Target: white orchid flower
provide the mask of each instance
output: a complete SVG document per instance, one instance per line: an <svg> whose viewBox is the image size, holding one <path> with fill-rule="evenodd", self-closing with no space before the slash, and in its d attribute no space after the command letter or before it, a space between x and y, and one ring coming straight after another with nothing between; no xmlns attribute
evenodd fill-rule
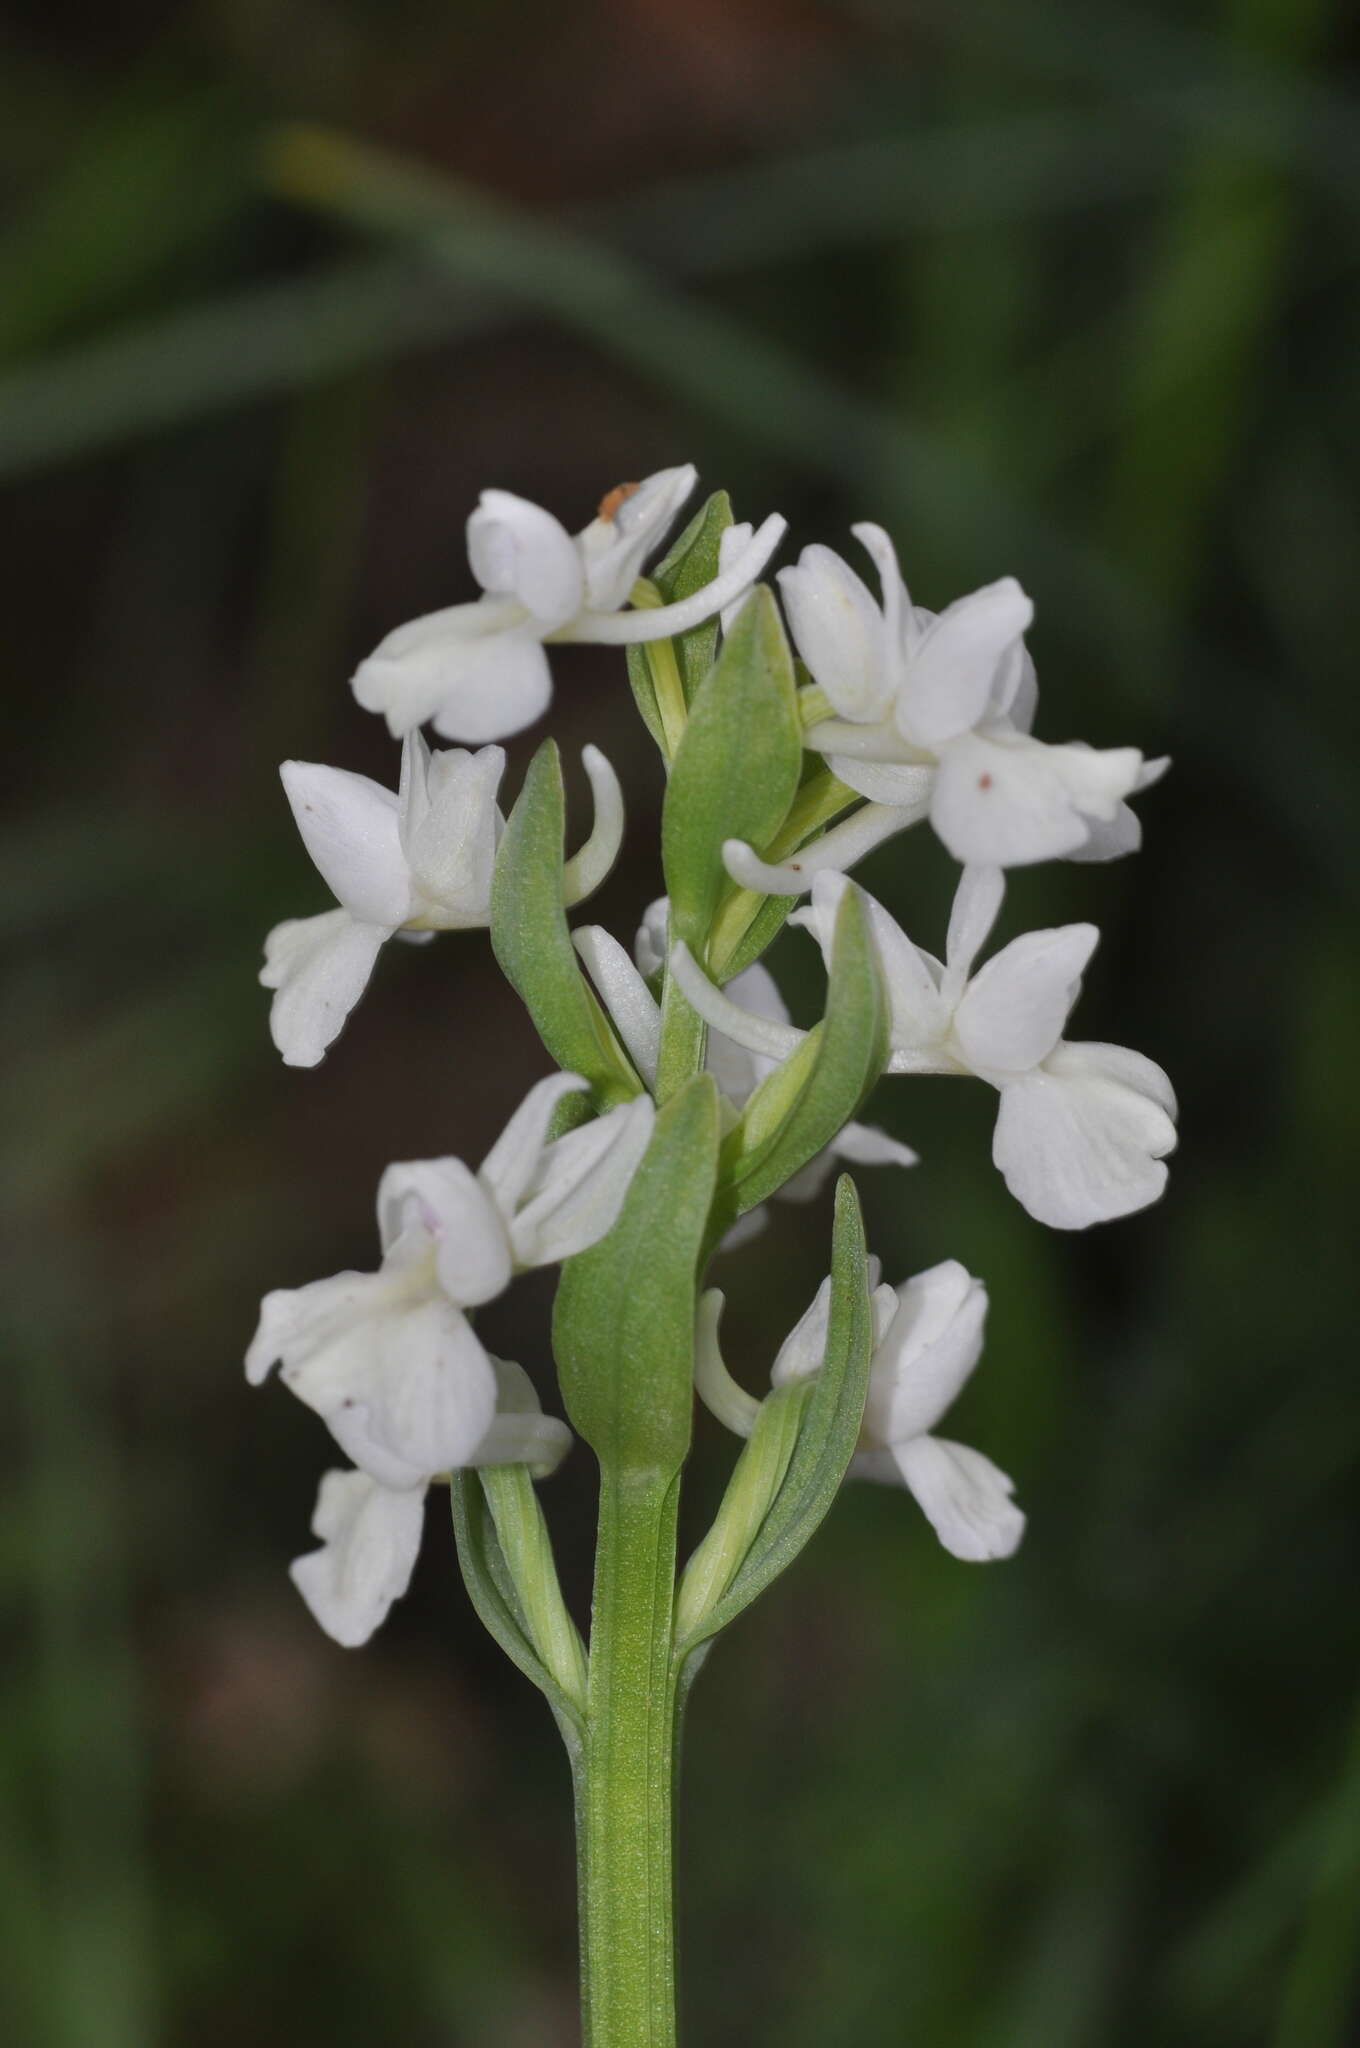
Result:
<svg viewBox="0 0 1360 2048"><path fill-rule="evenodd" d="M409 1584L421 1540L426 1483L400 1489L382 1485L365 1470L332 1470L323 1477L311 1526L322 1547L294 1560L289 1573L321 1628L343 1647L358 1647L368 1640ZM571 1434L565 1423L543 1416L532 1382L516 1363L491 1357L497 1388L495 1417L469 1463L477 1465L517 1462L529 1464L536 1478L548 1475L570 1448Z"/></svg>
<svg viewBox="0 0 1360 2048"><path fill-rule="evenodd" d="M655 1082L660 1036L660 1007L643 977L654 972L664 958L668 905L665 897L650 904L636 938L633 958L603 927L585 926L573 933L575 944L633 1062L650 1087ZM919 1155L878 1128L850 1122L829 1145L778 1191L777 1200L809 1201L820 1191L838 1160L863 1165L916 1165ZM778 1061L714 1029L709 1035L705 1062L734 1118ZM756 962L728 983L729 997L749 1012L792 1032L787 1008L768 969ZM731 1248L755 1233L765 1221L763 1207L745 1215L723 1241Z"/></svg>
<svg viewBox="0 0 1360 2048"><path fill-rule="evenodd" d="M518 1270L554 1263L588 1247L611 1228L650 1135L654 1113L650 1099L641 1096L550 1143L544 1141L554 1109L565 1094L588 1086L575 1075L556 1075L535 1085L476 1174L454 1157L389 1166L377 1190L382 1265L376 1274L350 1272L266 1296L246 1359L247 1378L258 1385L277 1361L289 1389L318 1413L354 1462L382 1487L407 1491L448 1470L479 1462L537 1462L541 1419L499 1411L497 1372L463 1311L500 1295Z"/></svg>
<svg viewBox="0 0 1360 2048"><path fill-rule="evenodd" d="M861 891L880 956L890 1007L891 1052L887 1072L975 1075L996 1087L1000 1098L992 1155L1010 1190L1034 1218L1057 1228L1081 1228L1136 1211L1159 1198L1168 1179L1165 1158L1176 1146L1176 1101L1169 1079L1156 1063L1121 1046L1065 1041L1062 1030L1080 992L1080 977L1100 937L1094 925L1080 924L1028 934L1010 943L973 977L971 967L1000 909L1005 879L998 867L968 867L961 877L950 921L946 965L917 948L881 906ZM710 983L682 945L671 958L682 991L712 1026L768 1057L784 1058L803 1034L743 1010ZM794 917L813 932L829 964L836 911L848 879L826 872L815 879L811 904Z"/></svg>
<svg viewBox="0 0 1360 2048"><path fill-rule="evenodd" d="M290 761L281 766L282 782L304 843L341 907L276 926L266 939L262 984L275 991L270 1020L271 1034L286 1064L310 1068L321 1060L365 988L382 945L396 934L419 939L437 932L488 926L494 858L505 821L495 801L507 758L500 747L430 750L419 731L404 741L399 792L394 793L366 776L318 764ZM591 835L565 870L566 901L575 904L593 892L613 866L623 835L623 799L617 777L602 752L587 745L582 756L596 806Z"/></svg>
<svg viewBox="0 0 1360 2048"><path fill-rule="evenodd" d="M1021 1541L1026 1519L1012 1501L1013 1482L980 1452L931 1434L972 1373L981 1354L987 1305L986 1287L955 1260L946 1261L895 1287L877 1284L878 1262L868 1261L875 1343L861 1433L848 1475L905 1486L913 1494L947 1551L968 1562L1010 1557ZM696 1388L718 1418L741 1435L750 1435L760 1404L731 1378L721 1356L717 1333L724 1297L714 1289L701 1299L696 1335ZM825 1359L832 1287L828 1278L779 1351L770 1376L776 1388L819 1372Z"/></svg>
<svg viewBox="0 0 1360 2048"><path fill-rule="evenodd" d="M646 557L659 545L693 487L697 472L689 465L657 472L638 485L624 485L606 495L596 518L574 537L546 510L503 490L485 490L467 525L468 559L483 596L423 617L393 631L357 669L352 688L362 707L383 714L396 737L430 720L445 737L478 743L510 736L536 721L551 699L551 675L543 644L575 641L617 645L667 638L703 622L743 596L764 569L787 527L778 515L770 516L707 586L680 602L651 609L624 610Z"/></svg>
<svg viewBox="0 0 1360 2048"><path fill-rule="evenodd" d="M836 715L810 727L807 743L825 755L835 775L890 814L871 820L882 838L928 814L940 839L959 862L1012 867L1054 857L1109 859L1138 847L1140 826L1125 800L1164 773L1167 761L1146 762L1136 748L1096 750L1082 743L1048 746L1029 735L1038 694L1034 668L1022 641L1034 606L1014 578L1005 578L955 602L938 616L910 602L888 534L873 524L851 529L878 566L881 604L849 565L823 545L805 549L797 565L778 574L797 650ZM751 849L737 847L732 872L747 885L796 893L834 855L834 843L811 867L785 864L763 883Z"/></svg>

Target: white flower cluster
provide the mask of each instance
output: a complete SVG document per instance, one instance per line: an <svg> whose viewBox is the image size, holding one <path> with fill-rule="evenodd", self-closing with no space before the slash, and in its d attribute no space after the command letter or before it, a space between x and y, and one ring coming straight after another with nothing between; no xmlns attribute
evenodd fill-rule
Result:
<svg viewBox="0 0 1360 2048"><path fill-rule="evenodd" d="M1005 869L1046 859L1106 860L1137 848L1140 828L1128 801L1166 769L1133 749L1046 744L1032 736L1038 685L1024 639L1034 607L1008 578L932 614L911 603L886 533L865 524L854 529L878 570L878 599L839 555L817 545L778 575L791 636L812 680L799 696L805 749L831 772L843 815L781 851L728 840L722 854L731 883L760 897L811 894L791 921L810 931L828 964L849 867L872 847L926 818L962 869L942 962L915 945L881 906L862 895L890 1012L888 1072L975 1076L998 1090L993 1156L1012 1193L1037 1220L1067 1230L1126 1214L1158 1198L1175 1141L1175 1099L1162 1069L1134 1051L1062 1036L1099 933L1088 923L1026 934L973 970L1002 905ZM707 1058L730 1130L759 1086L803 1042L766 967L750 964L724 987L669 934L665 899L649 910L632 954L599 925L577 929L574 942L636 1074L637 1097L549 1142L553 1112L584 1080L563 1074L535 1086L478 1173L448 1157L389 1167L378 1192L381 1267L267 1295L246 1367L256 1382L277 1362L287 1386L321 1415L355 1467L326 1475L312 1525L322 1547L294 1563L293 1578L324 1628L347 1645L365 1640L411 1577L427 1485L459 1467L513 1462L548 1472L571 1441L565 1424L544 1416L526 1374L485 1351L468 1317L525 1269L566 1259L609 1231L650 1138L667 976L709 1026ZM356 671L353 692L403 743L398 791L340 769L289 761L282 780L303 840L338 907L274 928L260 980L274 992L270 1030L287 1064L319 1063L366 985L384 941L489 925L507 739L537 719L550 701L549 644L658 642L719 617L727 632L785 532L779 517L724 533L716 575L695 593L668 605L639 577L696 481L684 466L609 493L594 521L573 536L547 511L503 491L486 491L467 525L468 561L483 595L399 628ZM980 1453L930 1433L978 1361L987 1302L984 1286L950 1260L895 1288L874 1285L875 1349L856 1472L907 1486L950 1551L970 1560L1010 1555L1025 1525L1007 1479ZM563 876L567 904L581 902L609 873L623 838L623 797L608 761L585 748L595 824ZM840 1161L911 1166L916 1154L874 1127L851 1123L777 1192L807 1199ZM700 1307L698 1388L730 1426L749 1434L758 1404L729 1380L716 1348L717 1295ZM774 1386L819 1370L826 1347L829 1282L777 1356ZM458 744L432 752L418 729L425 723ZM728 1245L761 1225L761 1206L729 1232Z"/></svg>

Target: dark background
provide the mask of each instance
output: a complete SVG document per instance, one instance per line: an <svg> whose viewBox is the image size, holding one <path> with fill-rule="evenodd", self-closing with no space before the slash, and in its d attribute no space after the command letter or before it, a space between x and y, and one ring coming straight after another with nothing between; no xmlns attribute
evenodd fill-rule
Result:
<svg viewBox="0 0 1360 2048"><path fill-rule="evenodd" d="M957 1255L992 1286L989 1353L951 1428L1016 1474L1032 1530L1015 1563L968 1568L943 1555L905 1495L852 1489L806 1556L719 1648L693 1700L681 1829L688 2040L788 2048L1336 2048L1353 2037L1360 1870L1353 1191L1360 1113L1356 839L1360 137L1339 5L1297 0L1123 6L1024 0L581 0L581 4L132 4L36 10L4 32L0 163L11 221L0 244L8 813L3 830L4 1394L16 1450L0 1500L5 1652L0 1678L0 2024L15 2048L305 2048L397 2038L415 2048L565 2048L575 2040L572 1863L567 1778L543 1704L477 1629L437 1509L411 1597L365 1653L341 1653L311 1623L286 1581L330 1450L313 1416L240 1372L260 1293L373 1259L372 1189L389 1158L482 1151L543 1060L480 935L390 952L346 1037L313 1075L281 1068L254 978L268 925L325 906L275 779L287 754L394 776L394 750L347 693L349 668L394 623L469 593L461 526L481 486L507 485L581 524L610 484L688 458L748 516L782 508L800 544L874 517L893 529L915 596L934 605L1007 571L1034 593L1043 735L1172 752L1174 776L1144 800L1148 850L1113 870L1052 865L1014 878L1008 928L1093 915L1105 934L1077 1023L1165 1063L1183 1095L1183 1148L1159 1209L1076 1238L1048 1234L1013 1205L988 1161L989 1091L885 1084L872 1113L923 1151L920 1170L860 1176L890 1277ZM659 771L612 652L566 649L551 723L570 751L597 739L629 784L628 854L594 912L623 936L654 892ZM728 1261L730 1357L755 1386L826 1259L825 1201ZM951 868L919 832L863 870L925 944L942 938ZM269 138L300 118L410 157L447 182L434 207L311 143ZM586 1587L591 1470L579 1452L545 1493L574 1600ZM493 1343L544 1375L548 1281L526 1281L487 1320ZM701 1421L688 1516L700 1527L731 1450ZM773 956L800 1017L816 1010L812 947L795 934Z"/></svg>

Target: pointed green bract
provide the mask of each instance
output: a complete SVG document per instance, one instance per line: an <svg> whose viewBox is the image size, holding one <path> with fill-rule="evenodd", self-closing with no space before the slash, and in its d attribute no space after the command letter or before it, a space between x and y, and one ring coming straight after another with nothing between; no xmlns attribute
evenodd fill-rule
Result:
<svg viewBox="0 0 1360 2048"><path fill-rule="evenodd" d="M684 939L698 958L703 958L717 903L729 885L722 859L723 842L732 837L767 846L783 822L798 790L803 756L790 650L772 593L761 585L743 602L715 666L691 703L688 723L671 768L663 812L662 849L673 936Z"/></svg>
<svg viewBox="0 0 1360 2048"><path fill-rule="evenodd" d="M713 1228L720 1235L741 1215L771 1195L822 1150L855 1115L885 1067L888 1051L887 1004L874 940L856 890L846 889L836 919L825 1018L751 1095L740 1120L724 1142Z"/></svg>
<svg viewBox="0 0 1360 2048"><path fill-rule="evenodd" d="M545 740L533 758L497 851L491 898L491 941L499 964L524 1002L546 1048L562 1069L580 1074L591 1083L597 1103L604 1108L638 1095L642 1088L603 1013L584 981L571 940L563 900L565 798L558 750L553 740Z"/></svg>
<svg viewBox="0 0 1360 2048"><path fill-rule="evenodd" d="M696 1273L709 1217L717 1166L719 1098L710 1075L698 1075L659 1112L650 1146L635 1175L614 1228L597 1245L565 1262L554 1312L554 1349L569 1419L608 1471L668 1477L678 1471L689 1447L692 1419Z"/></svg>
<svg viewBox="0 0 1360 2048"><path fill-rule="evenodd" d="M517 1668L545 1694L571 1751L579 1738L583 1709L582 1699L570 1697L548 1669L532 1643L529 1624L500 1546L488 1503L476 1469L456 1470L450 1476L451 1507L460 1566L472 1603L480 1620Z"/></svg>
<svg viewBox="0 0 1360 2048"><path fill-rule="evenodd" d="M862 1216L854 1183L844 1175L837 1185L831 1267L831 1298L826 1351L805 1409L784 1478L744 1560L727 1587L677 1645L676 1656L681 1665L695 1649L749 1605L800 1553L824 1518L836 1496L858 1442L873 1350L873 1324Z"/></svg>

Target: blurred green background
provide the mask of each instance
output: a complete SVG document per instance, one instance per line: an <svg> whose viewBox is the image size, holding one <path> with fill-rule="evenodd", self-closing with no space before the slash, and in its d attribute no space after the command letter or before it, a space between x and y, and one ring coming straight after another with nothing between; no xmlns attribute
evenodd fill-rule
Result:
<svg viewBox="0 0 1360 2048"><path fill-rule="evenodd" d="M882 1088L872 1113L922 1150L916 1173L862 1175L873 1238L894 1278L952 1254L992 1285L991 1345L956 1426L1016 1474L1032 1531L1014 1564L965 1568L942 1554L906 1496L852 1489L802 1562L723 1643L694 1695L682 1831L687 2040L753 2048L1335 2048L1356 2038L1360 1857L1353 1191L1360 1120L1356 914L1360 140L1346 14L1334 0L916 0L469 0L128 2L12 15L3 42L0 440L12 801L3 830L4 1394L13 1453L0 1502L0 2031L17 2048L276 2048L400 2039L414 2048L567 2048L576 2039L569 1789L547 1712L474 1624L436 1505L413 1592L365 1654L323 1640L288 1587L328 1440L296 1402L246 1390L239 1365L261 1292L373 1259L372 1189L389 1158L482 1150L542 1060L479 935L386 959L350 1031L313 1075L279 1066L255 977L264 930L328 900L294 836L275 769L290 754L393 776L393 750L345 688L350 666L394 623L468 593L461 525L481 486L510 486L580 524L613 482L689 458L748 515L783 509L800 544L874 517L893 529L917 600L935 605L1006 571L1034 593L1043 735L1171 751L1175 775L1144 801L1147 851L1113 870L1050 866L1014 878L1009 928L1092 915L1105 934L1077 1023L1163 1061L1183 1094L1183 1149L1161 1208L1083 1237L1046 1234L1012 1204L987 1158L991 1097L930 1082ZM600 741L630 786L630 851L595 912L625 937L651 895L660 777L616 654L563 649L552 724L570 751ZM824 1263L825 1202L725 1262L731 1360L754 1386ZM950 865L919 833L878 853L864 875L927 945L942 937ZM592 1479L579 1453L545 1494L577 1603L585 1596ZM494 1345L542 1373L549 1289L540 1277L487 1318ZM688 1515L698 1529L731 1453L702 1420ZM381 159L275 133L298 120L410 160L428 183L395 179ZM772 958L801 1016L817 1002L811 947L791 934Z"/></svg>

